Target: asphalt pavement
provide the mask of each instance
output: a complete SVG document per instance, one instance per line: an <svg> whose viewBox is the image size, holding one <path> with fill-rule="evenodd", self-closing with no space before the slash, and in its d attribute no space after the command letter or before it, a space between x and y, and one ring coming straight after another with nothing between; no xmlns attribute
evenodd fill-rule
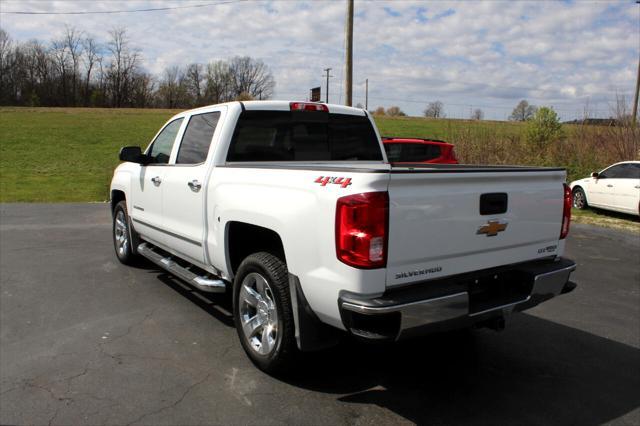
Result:
<svg viewBox="0 0 640 426"><path fill-rule="evenodd" d="M573 225L566 255L576 260L579 266L572 278L579 286L572 292L511 318L504 332L485 330L441 334L393 345L373 346L347 340L334 349L306 356L285 377L273 378L257 370L245 356L233 327L228 296L204 296L150 265L133 269L117 263L111 243L111 220L107 204L0 204L0 424L122 425L139 424L168 425L231 424L388 424L597 425L602 423L640 425L640 235L583 225Z"/></svg>

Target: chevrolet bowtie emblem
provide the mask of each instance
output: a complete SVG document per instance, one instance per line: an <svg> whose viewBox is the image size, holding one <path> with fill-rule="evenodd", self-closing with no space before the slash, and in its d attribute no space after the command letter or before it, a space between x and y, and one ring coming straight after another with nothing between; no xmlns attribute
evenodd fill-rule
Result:
<svg viewBox="0 0 640 426"><path fill-rule="evenodd" d="M504 224L497 220L490 220L487 224L480 226L477 231L477 234L484 234L488 237L496 236L500 232L506 230L508 223L504 222Z"/></svg>

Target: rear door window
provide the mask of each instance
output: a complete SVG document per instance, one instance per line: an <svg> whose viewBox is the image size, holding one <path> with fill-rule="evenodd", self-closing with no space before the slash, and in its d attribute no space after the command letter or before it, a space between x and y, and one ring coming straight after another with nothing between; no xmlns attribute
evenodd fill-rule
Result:
<svg viewBox="0 0 640 426"><path fill-rule="evenodd" d="M213 112L201 114L193 115L188 122L179 150L176 161L177 164L199 164L205 162L213 136L216 127L220 116L220 112Z"/></svg>
<svg viewBox="0 0 640 426"><path fill-rule="evenodd" d="M622 170L621 171L619 178L640 179L640 164L632 163L626 163L621 165Z"/></svg>
<svg viewBox="0 0 640 426"><path fill-rule="evenodd" d="M368 117L312 111L244 111L239 118L226 160L231 162L259 161L383 161L378 139Z"/></svg>

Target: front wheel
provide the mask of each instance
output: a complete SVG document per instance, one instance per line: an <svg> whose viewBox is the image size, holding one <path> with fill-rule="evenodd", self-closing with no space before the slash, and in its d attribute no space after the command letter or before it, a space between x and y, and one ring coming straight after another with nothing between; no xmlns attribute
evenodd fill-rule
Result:
<svg viewBox="0 0 640 426"><path fill-rule="evenodd" d="M119 201L116 205L113 212L113 239L116 256L121 263L128 265L132 265L138 260L133 247L136 235L130 226L125 201Z"/></svg>
<svg viewBox="0 0 640 426"><path fill-rule="evenodd" d="M244 350L254 364L267 373L279 372L293 357L296 350L295 333L288 282L288 272L285 263L274 255L264 252L249 255L241 264L234 281L234 318L237 332Z"/></svg>
<svg viewBox="0 0 640 426"><path fill-rule="evenodd" d="M573 207L574 207L581 210L586 209L588 206L586 196L582 188L579 187L574 189L573 194Z"/></svg>

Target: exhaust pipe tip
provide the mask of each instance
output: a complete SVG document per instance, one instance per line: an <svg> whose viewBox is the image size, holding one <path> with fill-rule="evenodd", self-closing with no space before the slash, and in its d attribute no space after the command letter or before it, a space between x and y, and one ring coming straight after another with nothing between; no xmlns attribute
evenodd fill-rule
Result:
<svg viewBox="0 0 640 426"><path fill-rule="evenodd" d="M506 328L506 321L503 315L498 317L491 318L477 324L478 328L488 328L500 333L502 331Z"/></svg>

